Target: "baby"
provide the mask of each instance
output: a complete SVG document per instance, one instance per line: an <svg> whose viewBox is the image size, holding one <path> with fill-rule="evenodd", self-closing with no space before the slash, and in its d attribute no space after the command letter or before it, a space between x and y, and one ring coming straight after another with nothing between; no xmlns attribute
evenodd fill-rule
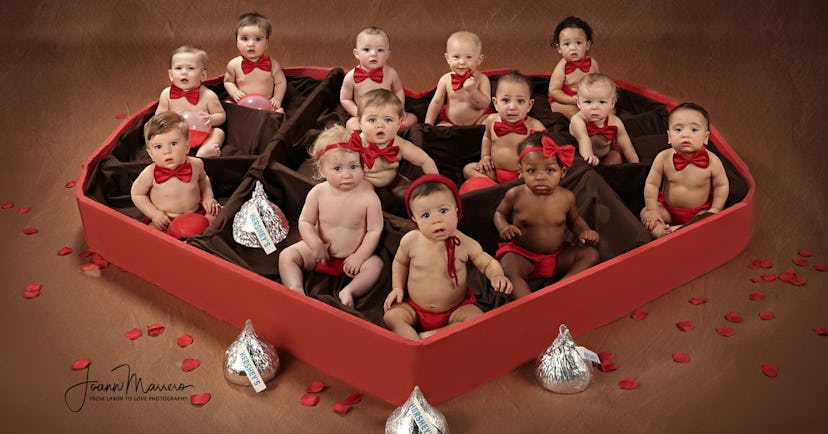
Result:
<svg viewBox="0 0 828 434"><path fill-rule="evenodd" d="M208 131L201 135L202 130L191 127L189 133L189 144L191 148L199 147L196 156L201 157L220 156L220 148L224 141L224 131L219 128L226 121L226 114L216 94L211 90L201 85L206 78L207 68L207 55L204 51L185 45L174 50L171 57L171 68L168 73L172 84L161 92L157 109L155 114L172 111L180 115L191 112L199 117Z"/></svg>
<svg viewBox="0 0 828 434"><path fill-rule="evenodd" d="M284 285L300 294L304 294L303 271L313 271L332 276L346 275L354 278L338 293L342 305L354 307L354 299L364 295L378 279L383 265L382 261L374 252L379 242L383 225L383 217L379 200L372 187L366 180L360 160L360 150L349 144L349 132L341 126L335 126L322 132L312 146L311 153L316 169L325 181L313 187L308 194L301 212L298 225L301 240L281 251L278 262L279 274Z"/></svg>
<svg viewBox="0 0 828 434"><path fill-rule="evenodd" d="M507 276L514 284L513 297L518 298L531 294L527 279L550 278L557 275L565 277L575 274L597 263L600 258L596 248L589 246L574 247L565 241L567 227L579 238L580 242L595 244L599 239L599 234L588 226L577 210L574 193L559 185L574 158L575 148L570 145L557 146L552 138L541 134L532 134L518 146L521 173L525 183L508 190L494 213L494 224L501 238L507 242L499 244L496 256L500 261Z"/></svg>
<svg viewBox="0 0 828 434"><path fill-rule="evenodd" d="M268 47L272 29L270 21L265 17L257 13L245 13L239 17L236 27L236 37L237 47L241 55L228 62L224 79L224 86L230 96L235 102L239 102L245 95L250 94L260 95L267 98L275 111L284 113L282 102L287 88L287 80L279 64L269 56L264 53Z"/></svg>
<svg viewBox="0 0 828 434"><path fill-rule="evenodd" d="M356 39L356 48L352 51L360 64L345 75L341 89L340 96L341 105L351 117L346 123L346 127L351 130L358 130L360 125L358 110L359 103L365 94L376 89L386 89L391 91L400 101L403 106L405 101L404 89L400 78L396 70L386 65L390 52L390 39L388 35L383 29L376 27L368 27L359 32ZM403 111L402 122L403 126L410 126L416 123L417 119L415 115Z"/></svg>
<svg viewBox="0 0 828 434"><path fill-rule="evenodd" d="M468 320L481 314L471 289L466 286L467 270L466 265L469 261L490 280L494 290L510 294L513 288L498 262L484 251L478 243L459 231L457 227L461 214L460 202L457 189L452 181L440 175L425 175L414 181L405 193L409 216L417 226L417 230L408 231L402 238L392 266L392 290L384 302L384 322L394 332L408 339L416 341L429 336L449 326ZM418 334L415 325L423 332Z"/></svg>
<svg viewBox="0 0 828 434"><path fill-rule="evenodd" d="M144 134L147 151L153 163L146 167L132 184L131 197L134 204L144 215L147 223L178 238L193 236L199 234L210 225L222 207L213 196L210 180L205 171L203 162L198 158L188 156L189 149L187 136L188 132L187 123L176 113L167 111L154 115L144 126Z"/></svg>
<svg viewBox="0 0 828 434"><path fill-rule="evenodd" d="M555 30L553 44L562 57L551 74L548 92L549 102L553 111L561 113L571 119L578 111L575 97L578 83L585 74L592 72L599 72L598 62L587 55L592 43L592 29L586 22L577 17L569 16L559 23Z"/></svg>
<svg viewBox="0 0 828 434"><path fill-rule="evenodd" d="M497 112L488 116L484 123L486 127L482 141L481 154L481 160L477 163L470 163L464 167L464 174L466 178L480 177L484 176L493 179L498 183L505 183L518 178L520 173L517 155L517 145L525 139L530 133L545 130L545 126L538 120L527 115L533 105L534 101L531 97L531 84L528 78L517 71L513 71L497 79L495 96L492 100Z"/></svg>
<svg viewBox="0 0 828 434"><path fill-rule="evenodd" d="M693 103L685 103L677 106L671 111L668 122L668 142L672 148L661 151L655 158L645 183L644 191L645 207L640 214L642 223L657 238L669 233L703 213L715 213L722 210L729 193L729 183L722 162L717 156L706 149L710 133L709 128L709 113L702 107Z"/></svg>
<svg viewBox="0 0 828 434"><path fill-rule="evenodd" d="M483 59L482 44L477 35L464 31L453 33L447 40L445 58L451 70L439 79L434 96L428 107L425 120L425 124L445 126L481 125L490 112L489 107L491 96L491 86L488 77L477 70Z"/></svg>
<svg viewBox="0 0 828 434"><path fill-rule="evenodd" d="M583 77L578 84L577 105L580 111L571 118L569 131L578 143L579 152L586 162L593 166L600 164L605 165L622 164L622 154L628 163L638 163L639 159L623 123L612 111L617 101L617 92L615 83L610 77L599 73L590 73Z"/></svg>
<svg viewBox="0 0 828 434"><path fill-rule="evenodd" d="M377 189L383 204L383 208L390 212L402 214L405 190L410 181L398 173L400 161L405 160L412 164L421 168L426 175L439 173L436 164L421 148L397 135L404 112L402 102L390 91L383 89L375 89L362 96L358 107L359 131L352 131L350 140L356 149L362 149L362 157L365 168L365 178Z"/></svg>

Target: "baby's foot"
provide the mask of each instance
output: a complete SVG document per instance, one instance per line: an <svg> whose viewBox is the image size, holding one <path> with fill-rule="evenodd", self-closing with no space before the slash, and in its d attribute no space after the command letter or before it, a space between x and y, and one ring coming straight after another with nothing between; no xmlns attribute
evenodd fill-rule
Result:
<svg viewBox="0 0 828 434"><path fill-rule="evenodd" d="M346 306L354 308L354 303L353 296L349 290L345 289L343 289L338 295L341 303Z"/></svg>
<svg viewBox="0 0 828 434"><path fill-rule="evenodd" d="M430 331L426 331L419 333L419 337L422 339L428 338L429 337L437 333L437 330L428 330Z"/></svg>
<svg viewBox="0 0 828 434"><path fill-rule="evenodd" d="M221 155L220 145L216 143L208 143L210 144L205 144L201 146L197 152L196 157L202 158L217 157Z"/></svg>

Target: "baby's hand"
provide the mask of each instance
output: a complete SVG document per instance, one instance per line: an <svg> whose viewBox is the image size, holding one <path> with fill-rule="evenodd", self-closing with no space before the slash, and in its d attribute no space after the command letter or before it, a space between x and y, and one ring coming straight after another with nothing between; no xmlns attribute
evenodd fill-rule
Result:
<svg viewBox="0 0 828 434"><path fill-rule="evenodd" d="M658 211L643 209L640 216L642 222L647 230L653 230L656 225L664 223L660 217Z"/></svg>
<svg viewBox="0 0 828 434"><path fill-rule="evenodd" d="M477 171L484 173L488 173L494 170L495 168L492 157L487 155L488 156L482 156L477 166Z"/></svg>
<svg viewBox="0 0 828 434"><path fill-rule="evenodd" d="M599 164L600 160L598 157L591 153L587 154L585 153L581 153L581 155L585 161L589 164L593 166L597 166Z"/></svg>
<svg viewBox="0 0 828 434"><path fill-rule="evenodd" d="M218 201L214 197L203 202L202 205L208 214L212 216L217 216L220 211L222 207Z"/></svg>
<svg viewBox="0 0 828 434"><path fill-rule="evenodd" d="M329 257L328 250L331 243L323 243L318 246L312 249L312 254L315 260L325 263Z"/></svg>
<svg viewBox="0 0 828 434"><path fill-rule="evenodd" d="M596 231L589 229L591 230L586 230L582 232L579 236L580 242L585 243L596 244L599 240L599 235Z"/></svg>
<svg viewBox="0 0 828 434"><path fill-rule="evenodd" d="M501 238L506 241L512 240L513 238L521 236L522 234L521 230L517 226L509 224L499 232Z"/></svg>
<svg viewBox="0 0 828 434"><path fill-rule="evenodd" d="M165 232L171 222L171 220L167 214L163 211L159 210L151 217L151 224L157 229Z"/></svg>
<svg viewBox="0 0 828 434"><path fill-rule="evenodd" d="M238 90L231 95L234 101L238 103L245 95L246 95L244 91Z"/></svg>
<svg viewBox="0 0 828 434"><path fill-rule="evenodd" d="M471 91L478 86L476 81L477 81L474 75L471 75L463 84L463 89L464 89L470 92Z"/></svg>
<svg viewBox="0 0 828 434"><path fill-rule="evenodd" d="M343 269L346 274L350 277L357 275L363 263L364 263L364 259L360 258L355 254L351 254L344 260Z"/></svg>
<svg viewBox="0 0 828 434"><path fill-rule="evenodd" d="M385 301L383 305L384 311L388 311L393 305L402 302L404 297L404 291L400 288L395 288L390 292Z"/></svg>
<svg viewBox="0 0 828 434"><path fill-rule="evenodd" d="M504 275L494 277L491 281L491 284L496 292L501 292L505 294L509 294L512 293L513 287L511 281Z"/></svg>
<svg viewBox="0 0 828 434"><path fill-rule="evenodd" d="M281 102L278 98L274 97L269 100L269 101L274 110L281 108Z"/></svg>
<svg viewBox="0 0 828 434"><path fill-rule="evenodd" d="M204 123L205 126L210 127L211 127L211 117L209 113L203 111L199 113L199 114Z"/></svg>

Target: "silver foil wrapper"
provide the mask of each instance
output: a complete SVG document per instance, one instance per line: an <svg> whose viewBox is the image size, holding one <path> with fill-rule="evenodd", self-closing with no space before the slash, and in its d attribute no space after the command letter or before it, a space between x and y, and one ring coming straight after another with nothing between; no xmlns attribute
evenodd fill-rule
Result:
<svg viewBox="0 0 828 434"><path fill-rule="evenodd" d="M225 378L232 383L245 386L251 386L241 355L241 348L246 348L254 365L265 383L275 377L279 367L279 358L273 346L258 336L253 328L252 321L247 319L244 328L238 337L228 348L225 353L224 370Z"/></svg>
<svg viewBox="0 0 828 434"><path fill-rule="evenodd" d="M443 414L437 409L430 405L421 392L418 386L415 386L409 398L404 404L393 411L386 421L385 434L391 434L438 433L445 434L449 433L447 422Z"/></svg>
<svg viewBox="0 0 828 434"><path fill-rule="evenodd" d="M232 229L233 233L233 239L238 243L246 247L257 248L261 245L250 217L253 212L257 211L266 230L275 245L287 237L289 229L289 224L285 215L279 207L268 200L261 181L256 181L251 199L244 203L234 217Z"/></svg>
<svg viewBox="0 0 828 434"><path fill-rule="evenodd" d="M550 347L539 357L536 368L536 379L546 389L556 393L569 394L581 392L588 387L592 374L591 364L582 358L567 327L562 324L559 328L559 334Z"/></svg>

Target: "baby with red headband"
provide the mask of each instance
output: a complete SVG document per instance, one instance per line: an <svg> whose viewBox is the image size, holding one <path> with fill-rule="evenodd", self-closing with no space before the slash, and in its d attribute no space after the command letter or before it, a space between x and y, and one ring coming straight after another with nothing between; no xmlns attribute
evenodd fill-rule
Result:
<svg viewBox="0 0 828 434"><path fill-rule="evenodd" d="M360 150L349 143L349 133L344 127L336 125L320 133L310 150L319 174L325 180L312 188L307 196L299 218L298 227L302 239L281 252L278 261L279 274L283 285L301 294L305 294L303 272L312 271L332 276L346 275L353 278L338 294L341 304L354 308L355 299L367 293L378 279L383 266L382 260L374 253L379 242L383 226L383 216L379 200L372 187L365 179L360 158Z"/></svg>
<svg viewBox="0 0 828 434"><path fill-rule="evenodd" d="M535 132L518 146L521 173L524 183L508 190L496 210L494 216L494 223L499 235L506 242L499 244L496 256L514 286L513 297L518 298L531 294L527 279L544 279L558 276L567 277L596 264L600 259L597 249L591 246L580 245L576 247L565 241L567 227L577 236L581 243L597 244L600 235L590 228L577 210L574 193L559 185L575 157L575 148L571 145L557 145L551 137Z"/></svg>
<svg viewBox="0 0 828 434"><path fill-rule="evenodd" d="M469 261L490 280L495 291L511 294L512 286L498 262L483 250L479 243L456 229L461 215L461 205L456 185L449 179L440 175L425 175L412 182L406 193L406 202L409 216L418 228L407 233L401 239L392 267L392 289L384 303L384 323L394 332L408 339L416 341L436 333L445 328L473 318L482 313L470 288L466 286L467 273L466 265Z"/></svg>

